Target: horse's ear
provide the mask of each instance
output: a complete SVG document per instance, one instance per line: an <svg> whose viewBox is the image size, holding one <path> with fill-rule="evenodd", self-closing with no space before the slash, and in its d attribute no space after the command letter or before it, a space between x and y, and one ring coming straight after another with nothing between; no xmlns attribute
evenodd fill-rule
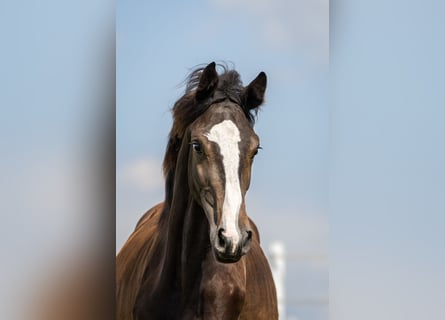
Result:
<svg viewBox="0 0 445 320"><path fill-rule="evenodd" d="M197 88L195 96L197 100L202 100L207 98L213 93L216 88L218 84L218 75L216 71L216 66L214 61L208 65L206 67L203 71L200 77L199 84Z"/></svg>
<svg viewBox="0 0 445 320"><path fill-rule="evenodd" d="M244 97L246 102L246 106L250 109L254 109L259 107L264 101L264 96L267 84L267 77L264 72L260 72L258 75L245 89Z"/></svg>

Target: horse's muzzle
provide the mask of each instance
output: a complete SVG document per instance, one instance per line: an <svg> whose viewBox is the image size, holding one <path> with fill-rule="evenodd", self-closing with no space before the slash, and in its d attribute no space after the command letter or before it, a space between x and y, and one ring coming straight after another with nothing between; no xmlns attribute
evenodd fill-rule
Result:
<svg viewBox="0 0 445 320"><path fill-rule="evenodd" d="M247 253L250 249L252 238L252 231L248 230L243 232L241 237L235 237L227 236L224 232L224 228L219 228L218 230L216 239L213 242L213 246L216 259L220 262L225 263L233 263L239 261L240 258Z"/></svg>

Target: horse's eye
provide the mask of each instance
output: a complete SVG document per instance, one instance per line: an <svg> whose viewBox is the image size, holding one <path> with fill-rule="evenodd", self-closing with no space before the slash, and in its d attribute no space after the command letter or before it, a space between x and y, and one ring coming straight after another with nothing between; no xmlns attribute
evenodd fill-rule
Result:
<svg viewBox="0 0 445 320"><path fill-rule="evenodd" d="M193 148L198 154L202 154L203 153L200 143L196 141L194 141L191 143Z"/></svg>
<svg viewBox="0 0 445 320"><path fill-rule="evenodd" d="M258 146L253 155L253 157L257 155L259 150L263 148L260 146Z"/></svg>

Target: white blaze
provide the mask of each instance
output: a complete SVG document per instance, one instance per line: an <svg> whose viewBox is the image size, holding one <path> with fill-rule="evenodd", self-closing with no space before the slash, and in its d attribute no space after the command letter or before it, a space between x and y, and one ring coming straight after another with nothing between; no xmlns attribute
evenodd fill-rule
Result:
<svg viewBox="0 0 445 320"><path fill-rule="evenodd" d="M234 252L237 244L240 240L240 234L238 226L238 219L242 198L238 173L239 169L239 147L237 143L241 141L239 129L231 120L225 120L220 123L213 126L210 131L206 135L209 141L215 142L219 146L222 157L225 176L225 195L222 210L222 228L224 228L224 235L232 240L232 252Z"/></svg>

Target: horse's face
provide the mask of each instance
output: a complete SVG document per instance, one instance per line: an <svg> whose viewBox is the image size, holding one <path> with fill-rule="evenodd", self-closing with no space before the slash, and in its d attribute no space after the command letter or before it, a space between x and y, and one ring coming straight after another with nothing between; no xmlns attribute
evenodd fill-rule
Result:
<svg viewBox="0 0 445 320"><path fill-rule="evenodd" d="M191 135L189 166L189 178L193 194L206 213L210 228L210 239L216 258L222 262L235 262L249 250L252 237L252 233L245 207L245 195L250 183L252 161L259 147L259 139L251 127L242 111L232 103L227 100L210 107L203 116L194 123L190 131Z"/></svg>
<svg viewBox="0 0 445 320"><path fill-rule="evenodd" d="M213 251L217 260L226 263L238 261L250 248L253 234L246 211L245 202L245 195L250 183L252 161L259 148L259 139L241 108L229 100L225 100L214 104L190 126L189 176L190 188L195 199L203 208L209 223L210 231L210 240Z"/></svg>

